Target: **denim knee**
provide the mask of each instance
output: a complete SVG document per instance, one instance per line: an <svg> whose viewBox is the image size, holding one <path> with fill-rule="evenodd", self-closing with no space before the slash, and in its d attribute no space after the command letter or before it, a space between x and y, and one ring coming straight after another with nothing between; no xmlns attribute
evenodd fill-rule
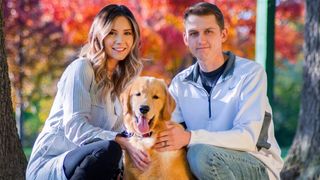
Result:
<svg viewBox="0 0 320 180"><path fill-rule="evenodd" d="M194 175L199 178L200 176L205 174L206 173L207 165L208 155L209 154L205 153L206 145L201 144L197 144L188 148L187 155L187 157L189 164L191 170Z"/></svg>
<svg viewBox="0 0 320 180"><path fill-rule="evenodd" d="M267 171L262 162L261 162L254 157L248 153L226 149L210 145L201 144L197 144L189 147L187 155L187 160L188 158L190 168L193 174L199 179L215 179L222 180L226 179L230 180L241 179L249 180L254 179L268 179Z"/></svg>
<svg viewBox="0 0 320 180"><path fill-rule="evenodd" d="M198 145L191 146L188 150L187 157L191 171L198 179L212 179L221 180L225 179L234 180L236 179L234 175L230 170L225 164L225 162L224 158L220 155L221 148L209 145L201 144L196 144Z"/></svg>
<svg viewBox="0 0 320 180"><path fill-rule="evenodd" d="M111 150L112 154L114 157L115 158L115 162L119 162L122 156L122 151L121 147L118 143L114 141L110 141L110 143L109 147Z"/></svg>
<svg viewBox="0 0 320 180"><path fill-rule="evenodd" d="M99 148L98 148L92 153L95 157L104 161L109 161L109 163L115 164L119 162L120 160L122 155L122 151L121 147L117 142L113 141L102 141Z"/></svg>

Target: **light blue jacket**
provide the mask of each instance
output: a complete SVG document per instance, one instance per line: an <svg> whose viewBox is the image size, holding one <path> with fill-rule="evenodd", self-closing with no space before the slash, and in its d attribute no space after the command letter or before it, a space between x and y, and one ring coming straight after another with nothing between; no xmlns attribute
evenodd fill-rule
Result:
<svg viewBox="0 0 320 180"><path fill-rule="evenodd" d="M188 130L191 130L191 138L188 146L195 144L208 144L235 150L246 151L258 158L267 165L269 173L273 173L274 176L278 178L283 164L280 154L282 154L274 136L274 128L272 120L272 111L266 95L267 85L267 78L264 69L257 63L243 58L237 57L230 52L227 52L229 59L223 73L212 90L210 94L203 88L199 74L199 65L198 62L178 74L172 81L169 90L177 104L176 108L173 114L173 119L178 122L185 122Z"/></svg>
<svg viewBox="0 0 320 180"><path fill-rule="evenodd" d="M94 74L92 66L87 59L79 58L69 65L63 74L58 84L58 90L51 111L42 131L39 135L34 145L25 176L27 180L62 180L66 179L63 168L63 162L66 154L70 151L96 138L107 140L114 140L117 133L123 130L122 121L122 109L119 100L111 101L110 92L106 97L104 102L101 101L102 97L97 88L97 85L94 78Z"/></svg>

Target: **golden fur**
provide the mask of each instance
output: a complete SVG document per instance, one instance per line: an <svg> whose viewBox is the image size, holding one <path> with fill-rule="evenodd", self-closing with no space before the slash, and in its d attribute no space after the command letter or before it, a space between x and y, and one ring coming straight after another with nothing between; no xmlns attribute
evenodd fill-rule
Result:
<svg viewBox="0 0 320 180"><path fill-rule="evenodd" d="M175 102L169 93L166 86L165 81L150 77L138 77L126 91L122 97L122 102L124 106L124 123L127 129L127 131L135 134L130 138L130 142L137 148L148 152L151 159L151 164L147 171L142 172L135 167L127 152L125 152L124 159L124 173L125 179L130 180L137 179L141 180L158 179L173 180L181 179L185 180L193 178L190 172L186 158L186 151L183 149L175 151L158 152L152 148L156 139L157 133L165 128L165 121L171 120L171 114L175 107ZM149 108L148 112L144 114L141 113L141 106L148 106ZM151 137L143 137L141 136L147 132L152 132ZM148 124L141 125L141 122L143 118ZM138 122L140 122L140 128L139 127Z"/></svg>

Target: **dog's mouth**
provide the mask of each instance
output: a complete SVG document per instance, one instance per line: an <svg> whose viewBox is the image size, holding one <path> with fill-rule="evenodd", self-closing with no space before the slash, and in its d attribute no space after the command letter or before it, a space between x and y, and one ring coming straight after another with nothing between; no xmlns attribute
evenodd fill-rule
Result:
<svg viewBox="0 0 320 180"><path fill-rule="evenodd" d="M139 133L141 133L142 136L146 135L147 137L148 133L150 136L151 132L150 127L151 127L154 119L154 115L149 121L148 118L146 116L142 115L138 117L136 116L135 115L136 119L136 123Z"/></svg>

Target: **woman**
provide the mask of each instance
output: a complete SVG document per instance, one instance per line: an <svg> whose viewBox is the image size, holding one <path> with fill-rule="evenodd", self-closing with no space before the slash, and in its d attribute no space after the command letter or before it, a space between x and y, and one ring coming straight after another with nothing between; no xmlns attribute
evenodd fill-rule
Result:
<svg viewBox="0 0 320 180"><path fill-rule="evenodd" d="M149 162L149 158L147 154L138 150L131 146L125 138L121 136L119 132L123 131L122 116L122 110L118 98L120 94L132 79L138 75L142 67L142 63L138 56L138 50L140 35L139 28L133 15L127 7L122 5L108 5L101 10L96 16L90 29L88 42L81 50L80 57L73 62L67 67L58 84L58 91L49 116L42 131L35 142L26 173L27 179L91 179L111 179L116 173L123 149L127 150L138 168L142 170L148 167Z"/></svg>

